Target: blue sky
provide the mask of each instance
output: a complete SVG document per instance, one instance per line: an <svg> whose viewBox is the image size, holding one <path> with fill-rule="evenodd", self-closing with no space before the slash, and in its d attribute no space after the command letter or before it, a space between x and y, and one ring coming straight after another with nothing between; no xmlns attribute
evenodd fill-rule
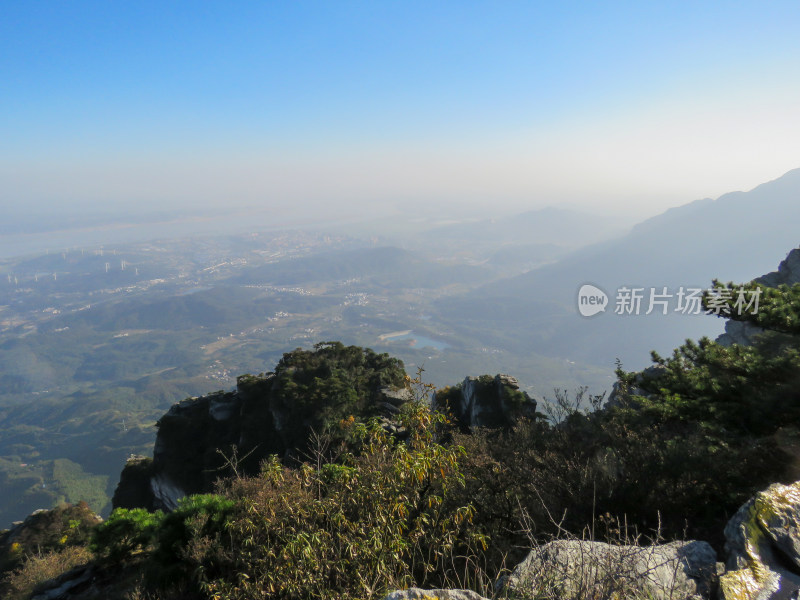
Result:
<svg viewBox="0 0 800 600"><path fill-rule="evenodd" d="M559 203L596 210L624 210L646 215L699 198L752 187L800 165L800 3L794 2L178 2L0 2L0 205L84 207L221 205L340 206L369 211L436 205L514 210Z"/></svg>

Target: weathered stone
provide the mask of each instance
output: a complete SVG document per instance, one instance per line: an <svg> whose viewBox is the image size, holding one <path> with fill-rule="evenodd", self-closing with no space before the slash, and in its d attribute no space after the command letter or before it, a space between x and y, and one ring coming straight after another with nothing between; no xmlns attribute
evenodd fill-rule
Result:
<svg viewBox="0 0 800 600"><path fill-rule="evenodd" d="M239 407L238 397L235 401L232 397L224 397L220 398L212 398L209 403L208 413L215 421L223 421L231 419L237 412Z"/></svg>
<svg viewBox="0 0 800 600"><path fill-rule="evenodd" d="M573 540L558 540L534 549L505 581L506 590L511 596L536 597L611 597L642 596L660 600L679 600L698 597L709 598L713 589L717 571L715 552L708 543L700 541L687 541L651 546L615 546L600 542Z"/></svg>
<svg viewBox="0 0 800 600"><path fill-rule="evenodd" d="M386 413L386 414L393 415L399 414L401 410L400 408L394 405L387 402L378 403L378 407Z"/></svg>
<svg viewBox="0 0 800 600"><path fill-rule="evenodd" d="M800 248L794 248L780 264L778 270L770 273L758 278L756 282L772 287L776 287L781 284L792 285L796 283L800 283Z"/></svg>
<svg viewBox="0 0 800 600"><path fill-rule="evenodd" d="M121 473L119 482L116 488L111 502L115 508L124 508L128 509L140 507L149 510L155 510L154 501L150 485L152 474L152 459L142 456L134 455L129 457Z"/></svg>
<svg viewBox="0 0 800 600"><path fill-rule="evenodd" d="M187 495L186 491L173 481L170 478L166 473L157 473L150 478L150 488L153 498L153 502L155 509L171 511L176 508L180 499Z"/></svg>
<svg viewBox="0 0 800 600"><path fill-rule="evenodd" d="M398 407L414 399L412 391L407 388L394 389L390 387L382 387L379 391L380 400L395 406Z"/></svg>
<svg viewBox="0 0 800 600"><path fill-rule="evenodd" d="M457 388L458 392L451 400L449 408L461 426L467 429L475 427L510 427L521 417L531 417L536 413L537 402L526 393L519 390L518 380L510 375L500 374L493 377L486 375L479 377L467 376Z"/></svg>
<svg viewBox="0 0 800 600"><path fill-rule="evenodd" d="M800 481L790 485L774 484L745 503L730 520L725 529L728 572L720 579L720 590L724 600L762 600L795 597L800 593Z"/></svg>
<svg viewBox="0 0 800 600"><path fill-rule="evenodd" d="M213 492L217 480L235 472L246 475L257 475L263 461L273 454L292 460L307 449L312 429L319 428L314 414L300 408L283 389L283 379L297 373L298 367L289 364L279 373L271 372L254 376L247 375L238 378L236 390L216 392L199 397L188 398L173 405L159 420L152 461L140 459L129 461L124 470L112 502L114 507L172 510L184 495ZM413 398L411 391L400 387L401 377L399 370L392 378L374 377L369 390L364 390L365 413L369 415L382 413L390 417L396 415L400 406ZM399 423L389 419L384 427L394 435L405 437L408 433ZM394 382L396 386L387 386L386 382Z"/></svg>
<svg viewBox="0 0 800 600"><path fill-rule="evenodd" d="M718 337L716 342L724 346L731 346L732 344L747 345L753 345L756 335L763 333L763 329L752 324L753 323L728 320L725 325L725 332Z"/></svg>
<svg viewBox="0 0 800 600"><path fill-rule="evenodd" d="M474 591L467 590L433 589L429 590L425 590L418 588L412 588L405 590L395 591L387 595L383 600L488 600Z"/></svg>

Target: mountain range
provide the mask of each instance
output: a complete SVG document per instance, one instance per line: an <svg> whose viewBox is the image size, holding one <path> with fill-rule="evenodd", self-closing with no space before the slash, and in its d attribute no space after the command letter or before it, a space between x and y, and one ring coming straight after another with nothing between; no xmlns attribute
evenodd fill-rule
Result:
<svg viewBox="0 0 800 600"><path fill-rule="evenodd" d="M458 297L439 300L440 317L454 328L471 331L490 341L502 330L505 343L511 343L516 351L543 353L611 368L618 357L630 368L643 368L650 350L667 351L686 339L721 333L723 323L705 315L687 315L675 311L679 288L708 288L714 278L726 281L745 282L774 269L776 263L800 243L796 228L800 221L800 168L747 192L732 192L715 200L703 199L671 210L643 222L619 238L586 246L556 261L520 275L487 284ZM650 289L673 294L668 313L614 315L616 294L621 287L644 288L644 313ZM577 292L584 283L591 283L608 293L610 305L605 312L587 320L577 312Z"/></svg>

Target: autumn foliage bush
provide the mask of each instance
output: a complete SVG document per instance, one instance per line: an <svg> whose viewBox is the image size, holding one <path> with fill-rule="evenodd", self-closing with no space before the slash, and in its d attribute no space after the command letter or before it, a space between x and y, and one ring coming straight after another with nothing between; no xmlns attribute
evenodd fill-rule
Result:
<svg viewBox="0 0 800 600"><path fill-rule="evenodd" d="M441 444L438 435L446 419L421 403L410 403L399 417L409 436L402 440L388 433L376 419L363 424L351 418L343 419L334 443L318 436L316 449L299 468L286 468L274 456L264 464L259 476L233 478L222 483L218 494L187 497L168 515L140 510L117 510L95 533L92 548L108 568L139 563L149 575L147 585L166 596L193 593L207 597L231 599L262 597L287 598L377 598L390 589L412 585L442 586L453 580L454 567L463 556L477 555L485 549L488 540L470 525L475 511L469 502L453 503L454 493L465 485L461 467L465 451L455 444Z"/></svg>

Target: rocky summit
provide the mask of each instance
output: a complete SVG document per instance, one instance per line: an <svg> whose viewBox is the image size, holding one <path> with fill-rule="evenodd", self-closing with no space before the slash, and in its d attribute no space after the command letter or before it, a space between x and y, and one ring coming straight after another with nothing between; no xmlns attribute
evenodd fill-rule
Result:
<svg viewBox="0 0 800 600"><path fill-rule="evenodd" d="M498 374L493 377L488 375L466 377L459 385L439 391L435 396L435 405L442 409L451 411L458 422L465 430L477 427L510 427L522 417L532 417L536 415L537 401L526 392L521 390L517 379L507 374Z"/></svg>
<svg viewBox="0 0 800 600"><path fill-rule="evenodd" d="M159 421L152 459L136 456L128 459L113 498L113 507L173 510L180 498L190 494L213 491L215 480L231 474L255 474L266 457L275 454L287 460L304 451L310 435L350 415L379 418L390 432L403 434L394 419L401 407L414 397L405 387L402 361L364 349L337 343L317 344L314 351L297 350L286 354L274 371L256 376L246 375L238 378L235 390L186 399L173 405Z"/></svg>

